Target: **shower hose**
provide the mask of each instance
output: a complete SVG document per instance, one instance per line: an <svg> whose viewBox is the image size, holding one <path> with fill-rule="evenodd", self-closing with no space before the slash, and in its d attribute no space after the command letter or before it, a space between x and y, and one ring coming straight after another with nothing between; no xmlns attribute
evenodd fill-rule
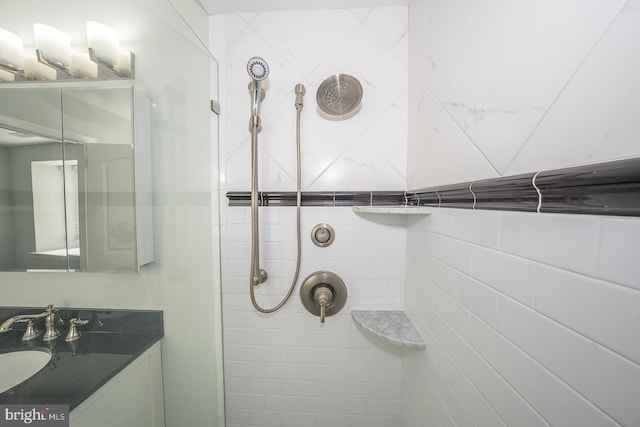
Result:
<svg viewBox="0 0 640 427"><path fill-rule="evenodd" d="M251 127L252 161L252 183L251 206L252 236L251 263L251 268L249 284L251 301L255 309L262 313L272 313L277 311L288 301L294 290L298 279L301 259L301 165L300 122L302 106L302 102L296 101L296 145L297 167L296 212L297 240L297 255L295 272L289 289L285 297L277 305L272 308L266 309L260 306L255 297L254 287L258 284L266 281L266 271L259 269L258 208L257 188L258 180L258 152L257 135L259 131L259 119L256 115L256 120Z"/></svg>

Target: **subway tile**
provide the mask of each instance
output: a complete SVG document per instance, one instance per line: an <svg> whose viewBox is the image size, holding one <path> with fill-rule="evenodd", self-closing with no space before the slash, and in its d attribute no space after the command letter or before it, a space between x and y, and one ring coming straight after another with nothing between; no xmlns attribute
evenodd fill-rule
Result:
<svg viewBox="0 0 640 427"><path fill-rule="evenodd" d="M281 396L273 394L267 394L264 398L264 403L266 407L272 410L277 411L285 411L292 412L298 410L298 397L294 396Z"/></svg>
<svg viewBox="0 0 640 427"><path fill-rule="evenodd" d="M482 356L484 360L504 378L518 393L526 399L529 392L530 381L529 374L529 356L499 333L476 317L472 316L470 324L469 339L469 344Z"/></svg>
<svg viewBox="0 0 640 427"><path fill-rule="evenodd" d="M426 276L431 282L444 291L452 295L455 293L455 289L453 277L456 271L450 266L438 259L430 257L425 257L424 262Z"/></svg>
<svg viewBox="0 0 640 427"><path fill-rule="evenodd" d="M243 409L264 409L264 395L260 394L251 394L245 393L241 394L231 393L227 393L226 396L232 408L233 407Z"/></svg>
<svg viewBox="0 0 640 427"><path fill-rule="evenodd" d="M466 274L470 274L471 264L471 255L472 245L462 241L442 236L437 240L437 258L446 264Z"/></svg>
<svg viewBox="0 0 640 427"><path fill-rule="evenodd" d="M401 381L402 375L402 366L377 366L375 367L370 367L368 370L368 377L369 381L374 383L379 382L396 383Z"/></svg>
<svg viewBox="0 0 640 427"><path fill-rule="evenodd" d="M310 426L314 426L316 421L316 415L312 413L292 412L282 412L282 427L291 427Z"/></svg>
<svg viewBox="0 0 640 427"><path fill-rule="evenodd" d="M333 398L329 397L317 397L311 398L305 397L301 397L299 400L300 409L302 412L325 413L333 413Z"/></svg>
<svg viewBox="0 0 640 427"><path fill-rule="evenodd" d="M360 366L354 366L349 365L345 366L334 366L332 369L333 374L333 378L338 381L360 381L360 382L369 380L369 374L370 370L366 367Z"/></svg>
<svg viewBox="0 0 640 427"><path fill-rule="evenodd" d="M265 377L265 367L264 363L256 362L230 361L226 361L225 364L225 368L230 378L231 377L261 378Z"/></svg>
<svg viewBox="0 0 640 427"><path fill-rule="evenodd" d="M431 232L448 236L453 236L455 227L454 226L454 216L455 210L446 208L442 209L434 209L427 219L427 229Z"/></svg>
<svg viewBox="0 0 640 427"><path fill-rule="evenodd" d="M331 365L317 364L313 364L309 365L303 365L299 367L299 372L297 377L302 380L324 381L328 381L333 378L332 367Z"/></svg>
<svg viewBox="0 0 640 427"><path fill-rule="evenodd" d="M315 415L316 421L313 425L320 426L351 427L351 419L349 415L340 414L332 413L324 413Z"/></svg>
<svg viewBox="0 0 640 427"><path fill-rule="evenodd" d="M579 273L594 276L596 271L600 223L598 217L592 216L548 214L514 213L504 213L502 221L501 246L503 251L526 258L562 268Z"/></svg>
<svg viewBox="0 0 640 427"><path fill-rule="evenodd" d="M480 426L506 427L503 422L481 393L478 390L442 346L435 343L434 359L435 363L441 371L443 375L451 386L456 395L460 397L472 418Z"/></svg>
<svg viewBox="0 0 640 427"><path fill-rule="evenodd" d="M353 382L341 381L337 381L332 379L328 381L315 381L314 387L315 395L323 397L329 396L337 398L349 398L353 397L350 392L350 387Z"/></svg>
<svg viewBox="0 0 640 427"><path fill-rule="evenodd" d="M497 291L517 300L524 304L532 306L533 304L535 281L536 267L535 263L522 258L513 256L505 253L485 248L474 246L472 250L472 269L471 276Z"/></svg>
<svg viewBox="0 0 640 427"><path fill-rule="evenodd" d="M351 415L349 427L386 427L386 421L384 416L362 415ZM395 424L396 426L400 424Z"/></svg>
<svg viewBox="0 0 640 427"><path fill-rule="evenodd" d="M605 348L598 346L595 353L594 368L592 372L592 389L589 397L593 403L621 424L625 426L635 426L640 425L640 409L637 404L640 393L640 366L636 363L632 362Z"/></svg>
<svg viewBox="0 0 640 427"><path fill-rule="evenodd" d="M251 394L260 394L265 395L265 400L271 395L278 395L282 394L282 382L280 379L260 378L251 378L247 380L246 388L244 392Z"/></svg>
<svg viewBox="0 0 640 427"><path fill-rule="evenodd" d="M317 396L315 388L316 382L308 380L286 379L282 379L282 394L286 396L297 396L312 397Z"/></svg>
<svg viewBox="0 0 640 427"><path fill-rule="evenodd" d="M521 427L530 426L546 427L547 423L529 406L523 398L513 390L475 351L456 334L452 334L449 348L452 356L477 388L481 392L507 425L512 425Z"/></svg>
<svg viewBox="0 0 640 427"><path fill-rule="evenodd" d="M461 336L466 337L468 336L469 324L469 311L465 308L453 298L444 292L439 292L437 299L437 313L447 322L448 326L457 331Z"/></svg>
<svg viewBox="0 0 640 427"><path fill-rule="evenodd" d="M260 346L249 345L247 348L247 355L248 361L255 362L281 362L281 351L279 347L271 346Z"/></svg>
<svg viewBox="0 0 640 427"><path fill-rule="evenodd" d="M584 395L588 394L591 386L590 378L593 371L596 345L590 340L547 317L527 307L509 299L502 297L499 302L498 331L537 361L574 388Z"/></svg>
<svg viewBox="0 0 640 427"><path fill-rule="evenodd" d="M529 398L530 404L553 426L564 427L572 427L576 426L585 427L619 427L617 423L604 413L593 405L586 399L538 364L531 361L531 392Z"/></svg>
<svg viewBox="0 0 640 427"><path fill-rule="evenodd" d="M473 244L498 249L500 244L500 235L501 213L493 212L470 210L456 210L454 214L454 237Z"/></svg>
<svg viewBox="0 0 640 427"><path fill-rule="evenodd" d="M367 399L336 398L333 398L332 402L333 408L332 410L334 414L353 414L366 415L368 412L368 403Z"/></svg>
<svg viewBox="0 0 640 427"><path fill-rule="evenodd" d="M246 425L248 422L248 409L231 409L225 411L226 421L229 425L233 426L240 425Z"/></svg>
<svg viewBox="0 0 640 427"><path fill-rule="evenodd" d="M388 354L382 351L378 347L373 349L351 349L351 361L358 364L358 366L397 366L401 365L401 359Z"/></svg>
<svg viewBox="0 0 640 427"><path fill-rule="evenodd" d="M489 287L462 273L456 272L451 276L455 287L455 298L472 313L491 325L495 325L497 313L498 293Z"/></svg>
<svg viewBox="0 0 640 427"><path fill-rule="evenodd" d="M300 379L300 371L301 367L299 365L291 363L285 363L265 362L263 367L264 371L264 378L281 379Z"/></svg>
<svg viewBox="0 0 640 427"><path fill-rule="evenodd" d="M443 402L441 396L434 391L432 399L429 403L437 420L438 425L442 427L456 427L455 422Z"/></svg>
<svg viewBox="0 0 640 427"><path fill-rule="evenodd" d="M282 421L282 415L280 411L274 410L249 410L248 414L249 416L249 424L251 425L263 427L268 427L272 426L276 427L281 425Z"/></svg>
<svg viewBox="0 0 640 427"><path fill-rule="evenodd" d="M454 423L456 427L475 427L475 424L466 409L445 378L439 370L435 367L431 368L429 374L432 380L434 388L434 393L437 393L447 411Z"/></svg>
<svg viewBox="0 0 640 427"><path fill-rule="evenodd" d="M315 362L315 355L316 349L312 348L304 347L286 347L282 346L277 348L279 348L281 352L281 361L287 363L311 364Z"/></svg>
<svg viewBox="0 0 640 427"><path fill-rule="evenodd" d="M602 221L602 232L599 250L599 260L598 277L610 281L618 283L638 289L640 289L640 264L637 255L640 251L640 219L635 219L604 218Z"/></svg>
<svg viewBox="0 0 640 427"><path fill-rule="evenodd" d="M375 415L384 416L399 415L400 411L401 403L399 399L369 399L365 400L367 407L366 411L368 415Z"/></svg>
<svg viewBox="0 0 640 427"><path fill-rule="evenodd" d="M386 383L374 383L370 382L362 383L355 382L350 384L350 397L357 399L391 399L395 398L398 399L400 395L400 386L396 387L393 393L389 393L388 389L389 385Z"/></svg>
<svg viewBox="0 0 640 427"><path fill-rule="evenodd" d="M640 292L635 290L553 268L539 267L536 292L536 309L572 329L631 359L637 363L640 363L640 341L636 339L640 326L640 317L637 310L640 305Z"/></svg>

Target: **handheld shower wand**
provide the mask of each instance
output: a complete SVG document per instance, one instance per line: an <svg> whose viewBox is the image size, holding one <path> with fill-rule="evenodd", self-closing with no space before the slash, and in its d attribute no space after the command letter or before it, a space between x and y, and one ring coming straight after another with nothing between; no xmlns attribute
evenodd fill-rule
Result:
<svg viewBox="0 0 640 427"><path fill-rule="evenodd" d="M256 56L250 59L247 64L247 71L252 80L249 86L249 89L251 93L252 102L251 107L251 116L260 116L260 104L266 94L262 88L262 81L268 77L269 73L269 67L266 61L262 57Z"/></svg>
<svg viewBox="0 0 640 427"><path fill-rule="evenodd" d="M269 67L262 57L252 57L247 64L247 70L252 80L249 86L252 104L249 128L251 135L251 156L252 168L251 191L251 262L249 282L251 301L256 310L262 313L272 313L278 310L285 304L292 294L298 279L301 257L301 221L300 217L301 199L301 159L300 136L300 117L303 106L303 97L306 91L303 85L299 84L295 86L296 130L297 176L297 197L296 201L297 217L297 252L296 267L293 279L286 296L275 306L271 308L264 308L256 301L254 287L266 281L268 277L267 272L260 268L259 241L258 158L258 134L260 130L260 104L264 97L264 91L261 86L261 82L269 75Z"/></svg>

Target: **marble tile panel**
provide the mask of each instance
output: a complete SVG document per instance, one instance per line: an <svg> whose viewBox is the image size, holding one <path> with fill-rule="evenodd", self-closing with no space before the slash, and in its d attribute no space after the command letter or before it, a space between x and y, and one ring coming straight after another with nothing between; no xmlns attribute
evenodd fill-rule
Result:
<svg viewBox="0 0 640 427"><path fill-rule="evenodd" d="M640 57L637 53L640 48L640 14L638 1L628 3L593 49L559 96L511 164L504 172L517 173L618 159L640 155L640 146L637 142L637 137L640 133L640 123L637 119L640 112Z"/></svg>

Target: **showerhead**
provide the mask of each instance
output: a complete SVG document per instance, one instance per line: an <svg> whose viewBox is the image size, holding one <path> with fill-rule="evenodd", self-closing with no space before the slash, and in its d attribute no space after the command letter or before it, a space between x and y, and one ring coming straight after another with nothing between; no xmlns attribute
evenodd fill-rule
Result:
<svg viewBox="0 0 640 427"><path fill-rule="evenodd" d="M269 74L269 67L266 61L262 57L256 56L250 59L247 64L247 69L248 73L252 79L257 81L261 81L267 78Z"/></svg>
<svg viewBox="0 0 640 427"><path fill-rule="evenodd" d="M269 68L267 63L263 58L256 56L250 59L247 64L247 69L249 76L253 79L249 86L249 89L251 93L252 101L252 107L251 112L252 116L260 116L260 104L264 96L264 91L262 88L262 82L269 74Z"/></svg>

